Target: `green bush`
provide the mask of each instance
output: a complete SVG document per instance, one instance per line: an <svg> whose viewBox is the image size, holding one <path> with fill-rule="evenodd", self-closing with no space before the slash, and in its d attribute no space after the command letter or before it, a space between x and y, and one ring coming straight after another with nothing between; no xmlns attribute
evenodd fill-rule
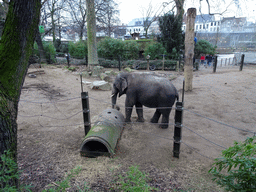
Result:
<svg viewBox="0 0 256 192"><path fill-rule="evenodd" d="M122 40L118 39L114 39L107 37L103 39L98 43L98 44L97 48L99 57L102 57L106 59L116 59L123 54L124 50L125 50L124 46L124 42Z"/></svg>
<svg viewBox="0 0 256 192"><path fill-rule="evenodd" d="M161 59L164 57L161 55L165 54L166 55L167 53L165 49L162 44L157 42L152 42L154 43L147 44L145 48L144 54L145 58L147 55L150 55L150 59Z"/></svg>
<svg viewBox="0 0 256 192"><path fill-rule="evenodd" d="M102 39L98 44L97 48L99 57L101 57L107 59L118 59L120 56L122 60L133 59L137 59L139 56L139 47L137 43L136 42L128 41L123 41L119 39L113 39L108 37L103 39Z"/></svg>
<svg viewBox="0 0 256 192"><path fill-rule="evenodd" d="M5 192L9 191L13 192L20 191L31 191L28 189L32 186L29 185L25 186L24 185L20 185L19 188L21 190L18 190L16 186L11 186L10 183L15 183L15 181L19 179L20 170L19 172L18 170L18 166L13 157L13 156L9 149L8 151L1 155L0 162L0 191L4 191Z"/></svg>
<svg viewBox="0 0 256 192"><path fill-rule="evenodd" d="M205 54L214 55L216 53L216 49L217 47L212 45L211 43L206 40L200 39L202 40L198 40L195 46L194 53L195 51L195 57L198 58L199 58L200 54Z"/></svg>
<svg viewBox="0 0 256 192"><path fill-rule="evenodd" d="M45 56L48 63L56 63L56 57L55 59L56 52L55 48L52 42L43 41L43 47L45 52ZM34 47L33 54L37 55L39 58L40 56L37 43L34 43Z"/></svg>
<svg viewBox="0 0 256 192"><path fill-rule="evenodd" d="M139 55L139 46L137 42L133 41L123 41L124 45L124 49L125 51L126 52L122 53L122 58L123 60L127 60L138 59Z"/></svg>
<svg viewBox="0 0 256 192"><path fill-rule="evenodd" d="M43 44L43 46L45 53L46 58L48 63L56 63L56 57L55 59L56 52L55 48L52 42L48 42L44 41Z"/></svg>
<svg viewBox="0 0 256 192"><path fill-rule="evenodd" d="M79 41L75 43L71 42L69 42L68 46L69 52L71 56L78 59L82 59L85 58L85 57L88 53L87 42L85 41Z"/></svg>
<svg viewBox="0 0 256 192"><path fill-rule="evenodd" d="M213 179L220 185L229 191L238 191L251 192L256 191L256 136L248 138L242 143L235 142L233 146L227 149L222 151L222 158L215 159L215 162L209 172L213 174L214 178Z"/></svg>

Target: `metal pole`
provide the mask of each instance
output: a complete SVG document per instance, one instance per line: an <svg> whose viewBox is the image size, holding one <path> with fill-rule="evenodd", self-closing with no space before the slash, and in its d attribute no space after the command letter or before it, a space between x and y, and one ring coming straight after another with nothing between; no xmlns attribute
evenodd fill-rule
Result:
<svg viewBox="0 0 256 192"><path fill-rule="evenodd" d="M218 56L215 56L215 59L213 69L213 73L217 72L216 71L217 66Z"/></svg>
<svg viewBox="0 0 256 192"><path fill-rule="evenodd" d="M180 54L179 61L179 71L180 71L181 59L182 56Z"/></svg>
<svg viewBox="0 0 256 192"><path fill-rule="evenodd" d="M181 139L182 137L182 124L183 108L183 103L181 102L176 102L175 120L174 132L174 136L173 151L173 157L179 158Z"/></svg>
<svg viewBox="0 0 256 192"><path fill-rule="evenodd" d="M80 74L81 86L81 91L83 92L82 77L82 74Z"/></svg>
<svg viewBox="0 0 256 192"><path fill-rule="evenodd" d="M243 54L242 53L241 60L240 71L242 71L244 63L244 59L245 55Z"/></svg>
<svg viewBox="0 0 256 192"><path fill-rule="evenodd" d="M185 83L185 79L183 80L183 84L182 97L182 104L184 101L184 97Z"/></svg>
<svg viewBox="0 0 256 192"><path fill-rule="evenodd" d="M119 54L118 59L119 67L119 71L121 71L121 56Z"/></svg>
<svg viewBox="0 0 256 192"><path fill-rule="evenodd" d="M182 98L182 102L176 102L175 120L174 133L173 153L173 157L179 158L180 151L180 147L182 135L182 131L183 113L184 95L184 90L185 80L183 80L183 87Z"/></svg>
<svg viewBox="0 0 256 192"><path fill-rule="evenodd" d="M88 132L89 132L91 128L90 117L89 102L88 92L82 92L81 94L82 102L83 114L84 124L85 136L86 136Z"/></svg>

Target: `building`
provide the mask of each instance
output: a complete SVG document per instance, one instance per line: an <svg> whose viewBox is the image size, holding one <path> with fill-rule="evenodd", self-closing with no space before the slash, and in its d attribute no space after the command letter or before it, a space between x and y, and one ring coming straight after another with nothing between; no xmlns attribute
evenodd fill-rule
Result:
<svg viewBox="0 0 256 192"><path fill-rule="evenodd" d="M153 34L158 34L160 32L157 20L152 22L151 25L150 23L153 18L149 18L148 22L147 20L146 22L145 18L136 18L131 21L126 28L126 33L125 37L129 37L130 36L135 39L141 38L145 38L146 31L145 30L145 26L150 25L147 33L148 35ZM147 22L149 23L146 23Z"/></svg>
<svg viewBox="0 0 256 192"><path fill-rule="evenodd" d="M195 19L195 32L206 33L214 33L220 30L221 22L221 17L207 14L203 14L201 15L197 15ZM182 28L183 31L186 31L186 14L183 19L183 23Z"/></svg>

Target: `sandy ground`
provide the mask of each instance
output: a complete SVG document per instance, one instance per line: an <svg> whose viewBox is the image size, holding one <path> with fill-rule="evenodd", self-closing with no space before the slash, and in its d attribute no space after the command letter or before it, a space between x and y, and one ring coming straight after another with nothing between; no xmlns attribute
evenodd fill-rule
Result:
<svg viewBox="0 0 256 192"><path fill-rule="evenodd" d="M62 180L66 173L78 166L82 168L80 174L71 180L72 186L68 191L76 191L78 186L82 187L86 183L94 191L111 191L112 183L132 165L138 165L140 170L148 174L150 179L148 183L162 191L177 191L181 190L190 191L223 191L211 181L211 176L207 173L214 158L218 157L223 149L232 145L234 141L242 141L255 132L256 115L256 66L246 65L241 73L238 66L219 68L214 75L211 68L205 68L201 67L199 71L194 71L193 86L193 91L184 93L184 112L181 151L179 159L172 157L174 126L174 118L175 110L172 110L170 117L170 125L168 129L162 130L156 125L148 123L153 114L155 109L144 108L145 123L135 123L136 113L133 109L132 119L133 123L126 125L120 141L116 155L112 158L105 157L91 158L81 157L79 149L84 137L84 133L81 100L81 87L79 73L69 71L60 65L58 66L44 66L40 69L33 66L29 67L29 72L37 70L44 70L44 74L38 74L36 78L26 77L19 104L18 123L18 163L21 174L21 184L32 184L32 191L41 191L49 188L49 184L53 185ZM88 91L90 99L91 121L94 122L98 114L107 108L111 107L110 100L111 91L91 90L89 86L83 85L84 91ZM182 85L184 77L182 73L171 71L155 71L155 74L168 77L177 77L172 81L181 94ZM121 111L124 115L124 107L125 95L117 99L117 104L121 107ZM82 79L91 82L98 79L92 78ZM81 66L78 71L82 70Z"/></svg>

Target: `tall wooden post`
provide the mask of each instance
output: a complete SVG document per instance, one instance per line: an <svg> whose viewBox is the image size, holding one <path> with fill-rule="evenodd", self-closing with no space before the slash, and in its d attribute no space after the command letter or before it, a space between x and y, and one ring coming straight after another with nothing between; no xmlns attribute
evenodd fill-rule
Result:
<svg viewBox="0 0 256 192"><path fill-rule="evenodd" d="M186 30L185 37L185 62L184 67L185 85L185 91L192 91L193 70L193 66L194 48L194 27L196 15L196 9L194 8L189 8L187 12Z"/></svg>

